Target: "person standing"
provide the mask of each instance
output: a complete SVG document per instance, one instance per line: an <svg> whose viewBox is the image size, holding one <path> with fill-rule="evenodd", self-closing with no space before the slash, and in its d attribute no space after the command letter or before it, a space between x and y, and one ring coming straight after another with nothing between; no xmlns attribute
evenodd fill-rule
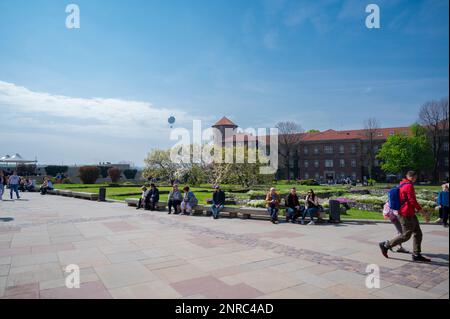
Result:
<svg viewBox="0 0 450 319"><path fill-rule="evenodd" d="M13 192L15 192L17 199L20 199L18 188L19 188L20 178L17 174L16 171L13 171L12 175L10 175L8 179L8 183L10 190L10 195L11 201L13 198Z"/></svg>
<svg viewBox="0 0 450 319"><path fill-rule="evenodd" d="M278 224L278 216L280 201L280 197L275 188L273 187L272 186L267 194L265 199L266 203L267 210L270 216L272 224Z"/></svg>
<svg viewBox="0 0 450 319"><path fill-rule="evenodd" d="M168 200L168 214L171 214L172 206L174 209L174 214L179 214L180 210L180 205L183 199L183 197L179 189L177 184L173 184L172 189L169 193Z"/></svg>
<svg viewBox="0 0 450 319"><path fill-rule="evenodd" d="M442 190L438 195L437 201L439 212L439 218L438 222L442 222L444 227L448 227L449 207L449 184L447 183L442 185Z"/></svg>
<svg viewBox="0 0 450 319"><path fill-rule="evenodd" d="M224 208L225 200L225 193L220 188L220 186L216 185L215 184L213 194L211 210L214 219L218 219L220 211Z"/></svg>
<svg viewBox="0 0 450 319"><path fill-rule="evenodd" d="M296 188L295 187L291 188L290 193L286 196L285 200L286 212L286 222L292 221L290 222L295 223L296 223L297 218L300 216L301 212L301 207L300 205L298 196L296 192Z"/></svg>
<svg viewBox="0 0 450 319"><path fill-rule="evenodd" d="M0 169L0 201L4 200L2 198L4 191L4 190L6 183L6 176L5 178L3 170Z"/></svg>
<svg viewBox="0 0 450 319"><path fill-rule="evenodd" d="M417 180L417 173L414 171L409 171L401 182L399 188L399 197L401 205L398 211L398 218L400 222L402 230L401 234L390 240L379 243L380 250L384 257L388 258L388 250L407 241L413 236L413 252L412 261L428 262L432 261L421 254L422 233L416 211L423 214L422 208L416 199L414 184Z"/></svg>

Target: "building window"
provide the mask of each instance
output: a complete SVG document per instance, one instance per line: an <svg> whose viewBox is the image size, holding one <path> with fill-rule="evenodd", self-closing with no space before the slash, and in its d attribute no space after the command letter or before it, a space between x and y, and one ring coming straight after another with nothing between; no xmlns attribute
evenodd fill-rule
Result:
<svg viewBox="0 0 450 319"><path fill-rule="evenodd" d="M356 180L357 176L356 172L353 172L352 175L352 179L355 180Z"/></svg>
<svg viewBox="0 0 450 319"><path fill-rule="evenodd" d="M351 153L354 154L356 153L356 145L352 144L354 145L351 145Z"/></svg>
<svg viewBox="0 0 450 319"><path fill-rule="evenodd" d="M396 135L395 134L395 132L394 131L390 131L389 135L392 136Z"/></svg>
<svg viewBox="0 0 450 319"><path fill-rule="evenodd" d="M379 164L379 160L375 159L374 162L374 166L377 167L378 167L380 163Z"/></svg>
<svg viewBox="0 0 450 319"><path fill-rule="evenodd" d="M309 174L307 173L304 174L305 179L309 179Z"/></svg>
<svg viewBox="0 0 450 319"><path fill-rule="evenodd" d="M356 167L356 160L351 160L351 167Z"/></svg>
<svg viewBox="0 0 450 319"><path fill-rule="evenodd" d="M333 166L333 160L325 160L325 167L330 168L334 167Z"/></svg>
<svg viewBox="0 0 450 319"><path fill-rule="evenodd" d="M345 150L344 145L340 145L339 148L339 153L342 154L343 154Z"/></svg>
<svg viewBox="0 0 450 319"><path fill-rule="evenodd" d="M309 162L305 160L304 162L304 166L305 168L309 167Z"/></svg>
<svg viewBox="0 0 450 319"><path fill-rule="evenodd" d="M450 151L449 150L449 143L447 142L443 144L443 150L446 152Z"/></svg>
<svg viewBox="0 0 450 319"><path fill-rule="evenodd" d="M314 148L314 154L319 154L319 149L316 145Z"/></svg>
<svg viewBox="0 0 450 319"><path fill-rule="evenodd" d="M307 155L309 151L308 148L309 147L304 147L304 154Z"/></svg>
<svg viewBox="0 0 450 319"><path fill-rule="evenodd" d="M445 168L446 167L450 166L449 165L449 158L445 158L444 161Z"/></svg>
<svg viewBox="0 0 450 319"><path fill-rule="evenodd" d="M319 162L320 161L316 160L314 162L314 167L317 168L319 167Z"/></svg>
<svg viewBox="0 0 450 319"><path fill-rule="evenodd" d="M315 177L316 181L320 179L320 177L319 173L315 173Z"/></svg>
<svg viewBox="0 0 450 319"><path fill-rule="evenodd" d="M379 137L383 137L383 133L382 132L378 132L377 135Z"/></svg>
<svg viewBox="0 0 450 319"><path fill-rule="evenodd" d="M344 159L340 159L340 166L341 168L345 167L345 160Z"/></svg>
<svg viewBox="0 0 450 319"><path fill-rule="evenodd" d="M344 179L345 177L345 173L341 173L340 175L341 179Z"/></svg>
<svg viewBox="0 0 450 319"><path fill-rule="evenodd" d="M324 153L327 154L332 154L333 152L333 146L327 145L324 147Z"/></svg>
<svg viewBox="0 0 450 319"><path fill-rule="evenodd" d="M373 148L373 152L376 153L378 152L379 148L376 144Z"/></svg>

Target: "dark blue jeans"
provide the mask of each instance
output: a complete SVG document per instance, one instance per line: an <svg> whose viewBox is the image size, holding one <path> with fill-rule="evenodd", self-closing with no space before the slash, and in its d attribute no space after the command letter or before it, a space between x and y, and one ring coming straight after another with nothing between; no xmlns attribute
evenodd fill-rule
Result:
<svg viewBox="0 0 450 319"><path fill-rule="evenodd" d="M269 214L270 215L272 220L278 220L278 210L279 212L278 208L274 207L268 207L267 210Z"/></svg>
<svg viewBox="0 0 450 319"><path fill-rule="evenodd" d="M10 187L10 198L13 199L13 192L17 193L16 194L17 199L19 199L20 198L18 189L19 185L15 184L13 185L8 186Z"/></svg>
<svg viewBox="0 0 450 319"><path fill-rule="evenodd" d="M220 210L221 211L224 207L224 205L220 205L219 207L216 207L216 205L212 205L211 208L212 213L214 217L219 217Z"/></svg>
<svg viewBox="0 0 450 319"><path fill-rule="evenodd" d="M305 209L302 214L302 219L303 221L308 214L312 222L314 216L317 216L317 214L319 210L317 207L310 207L312 208Z"/></svg>

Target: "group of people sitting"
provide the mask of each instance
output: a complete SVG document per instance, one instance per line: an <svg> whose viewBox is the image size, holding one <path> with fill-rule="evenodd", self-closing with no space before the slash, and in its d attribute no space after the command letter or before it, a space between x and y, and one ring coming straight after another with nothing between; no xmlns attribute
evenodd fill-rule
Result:
<svg viewBox="0 0 450 319"><path fill-rule="evenodd" d="M35 191L35 180L28 179L28 178L21 177L20 180L19 184L18 189L23 192L27 191L31 192Z"/></svg>
<svg viewBox="0 0 450 319"><path fill-rule="evenodd" d="M169 193L167 205L168 205L169 214L171 214L173 209L175 214L192 214L193 208L199 203L194 193L190 189L188 185L183 188L183 193L180 191L178 185L174 184L171 191ZM146 186L142 186L142 193L141 197L138 202L137 209L143 208L147 210L153 210L157 209L157 205L160 198L158 189L154 183L151 183L149 190Z"/></svg>
<svg viewBox="0 0 450 319"><path fill-rule="evenodd" d="M319 203L318 198L312 189L307 194L305 200L305 205L301 205L297 192L295 187L292 187L285 199L286 215L285 213L286 222L297 223L298 218L300 218L300 223L305 225L305 219L308 215L310 219L309 225L315 225L314 217L319 221L323 221L322 217L324 212L322 207ZM278 216L281 203L281 197L273 186L267 194L265 201L268 212L271 218L271 222L278 225Z"/></svg>
<svg viewBox="0 0 450 319"><path fill-rule="evenodd" d="M322 222L323 208L319 203L318 198L312 189L308 193L305 199L305 205L301 205L295 186L285 198L286 216L286 222L296 223L300 217L300 224L305 224L305 218L309 216L310 220L309 225L315 224L314 218ZM168 214L175 214L192 215L193 210L198 203L198 201L194 193L190 190L189 186L185 186L182 191L179 188L178 184L173 184L172 188L169 193L167 202ZM142 194L138 202L136 209L140 209L153 210L157 209L157 205L160 198L158 189L153 182L148 190L146 186L142 186ZM281 204L281 198L275 188L271 188L266 197L266 206L272 223L277 224L279 211ZM211 212L214 219L219 219L220 211L224 208L225 202L225 192L221 189L219 185L215 185L211 201Z"/></svg>

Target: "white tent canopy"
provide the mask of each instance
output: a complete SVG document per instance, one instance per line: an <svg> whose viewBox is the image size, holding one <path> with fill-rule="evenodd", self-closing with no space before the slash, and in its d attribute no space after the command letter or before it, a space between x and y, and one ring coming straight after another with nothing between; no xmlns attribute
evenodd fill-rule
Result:
<svg viewBox="0 0 450 319"><path fill-rule="evenodd" d="M38 161L34 160L28 160L23 158L20 154L17 153L11 156L8 155L8 154L0 158L0 163L9 163L22 164L31 163L35 163Z"/></svg>

